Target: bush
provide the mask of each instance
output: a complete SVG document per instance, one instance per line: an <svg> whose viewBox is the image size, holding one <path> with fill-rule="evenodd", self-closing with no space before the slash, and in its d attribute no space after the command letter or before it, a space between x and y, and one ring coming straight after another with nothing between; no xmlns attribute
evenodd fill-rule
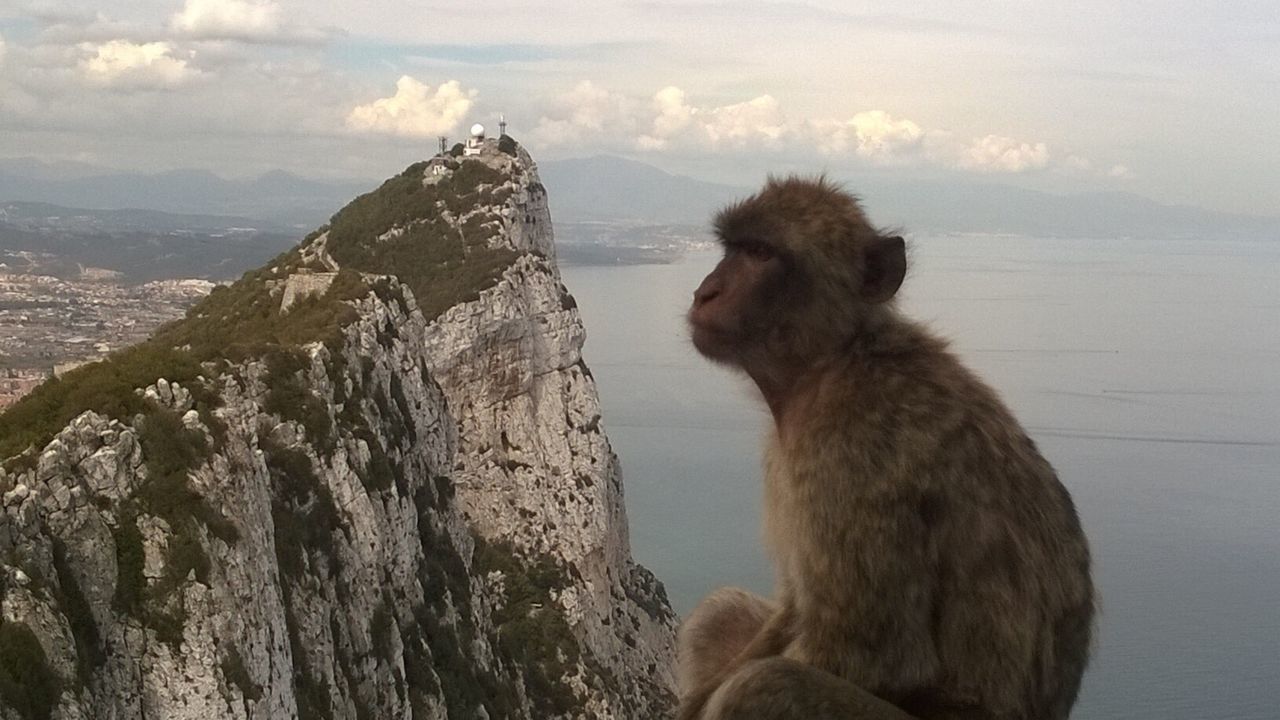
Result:
<svg viewBox="0 0 1280 720"><path fill-rule="evenodd" d="M497 283L502 273L519 255L512 250L487 246L492 233L480 227L484 220L469 220L461 236L440 215L441 205L457 216L501 198L481 187L501 184L506 176L478 161L463 161L450 177L432 185L422 185L421 175L407 172L386 181L379 189L355 199L332 218L328 248L340 265L371 273L395 275L413 291L420 310L431 320L453 305L478 298L481 291ZM396 237L378 239L396 226L404 230Z"/></svg>
<svg viewBox="0 0 1280 720"><path fill-rule="evenodd" d="M280 313L280 296L272 291L272 285L283 281L302 268L301 257L296 249L278 257L266 267L247 273L233 285L219 288L189 310L185 318L160 328L153 341L169 347L188 347L194 355L202 360L225 358L236 361L261 355L272 347L295 346L321 340L335 348L341 341L341 328L356 318L356 311L344 301L366 296L368 290L357 272L349 270L339 272L325 294L305 296L292 305L287 314Z"/></svg>
<svg viewBox="0 0 1280 720"><path fill-rule="evenodd" d="M264 405L265 411L278 415L283 419L297 421L306 429L308 438L317 448L332 450L335 441L332 421L328 412L328 404L310 391L304 371L309 365L307 357L299 348L272 348L265 356L268 372L267 379L268 392Z"/></svg>
<svg viewBox="0 0 1280 720"><path fill-rule="evenodd" d="M92 410L104 416L125 419L148 409L143 398L134 394L134 389L147 386L160 377L194 387L203 369L191 353L148 342L113 354L103 361L84 366L45 382L0 415L0 457L11 457L33 446L38 453L63 427L83 411Z"/></svg>
<svg viewBox="0 0 1280 720"><path fill-rule="evenodd" d="M144 509L166 520L175 534L194 532L192 523L197 521L206 526L213 535L228 543L238 540L238 532L233 523L214 508L189 485L188 474L206 455L208 449L202 432L185 428L177 413L150 405L138 433L148 471L147 481L138 489L137 498Z"/></svg>
<svg viewBox="0 0 1280 720"><path fill-rule="evenodd" d="M523 671L530 700L536 713L544 716L565 714L580 706L580 701L564 679L581 657L580 648L551 592L565 587L568 581L566 573L550 555L538 554L522 558L509 542L488 542L477 536L474 566L477 574L500 571L504 578L504 597L500 608L493 613L493 620L498 633L498 647L503 656Z"/></svg>
<svg viewBox="0 0 1280 720"><path fill-rule="evenodd" d="M333 533L338 532L341 524L340 516L330 493L315 473L310 458L301 450L281 447L264 436L260 441L273 482L272 514L277 560L284 577L295 579L302 576L306 568L305 559L309 552L314 551L336 561Z"/></svg>
<svg viewBox="0 0 1280 720"><path fill-rule="evenodd" d="M78 414L90 409L109 418L126 419L147 410L144 400L133 389L146 386L162 376L191 390L202 419L218 439L226 430L212 413L219 399L196 379L209 372L200 363L224 359L238 360L262 354L272 347L298 345L321 340L336 348L341 339L340 329L356 317L356 311L344 301L363 296L369 291L355 271L340 272L324 296L309 296L295 304L286 317L279 314L279 298L272 295L267 285L268 280L281 279L297 268L299 256L293 251L277 258L272 267L251 272L229 287L219 287L189 310L185 318L160 328L150 341L114 353L101 362L90 364L44 383L0 415L0 458L10 458L32 447L38 451Z"/></svg>

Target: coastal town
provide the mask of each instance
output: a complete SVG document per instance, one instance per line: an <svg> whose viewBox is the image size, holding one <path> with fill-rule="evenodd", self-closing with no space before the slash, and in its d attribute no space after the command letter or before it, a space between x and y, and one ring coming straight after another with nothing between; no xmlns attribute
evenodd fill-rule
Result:
<svg viewBox="0 0 1280 720"><path fill-rule="evenodd" d="M50 376L57 376L85 363L99 360L114 350L142 341L158 326L181 317L196 300L208 294L215 284L206 280L190 279L164 280L132 285L92 279L69 280L43 275L12 273L0 266L0 409L9 406Z"/></svg>

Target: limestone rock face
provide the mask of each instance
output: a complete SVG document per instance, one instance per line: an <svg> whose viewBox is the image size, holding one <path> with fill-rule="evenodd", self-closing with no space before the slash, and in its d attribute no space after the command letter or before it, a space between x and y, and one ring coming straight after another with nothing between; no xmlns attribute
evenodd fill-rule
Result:
<svg viewBox="0 0 1280 720"><path fill-rule="evenodd" d="M311 236L299 257L324 272L326 288L304 288L317 297L353 268L367 284L341 300L351 311L329 339L205 362L203 375L183 382L157 377L134 391L145 412L126 417L83 411L38 451L0 471L0 718L658 718L673 708L674 618L658 581L630 558L621 476L603 429L594 381L581 359L583 324L556 268L546 196L529 155L490 139L477 158L438 158L405 171L425 188L444 185L475 162L495 171L472 195L439 203L435 220L466 234L482 227L484 246L509 260L480 290L439 312L424 312L416 295L434 286L345 264L337 228ZM301 282L279 278L261 297L299 303ZM411 218L379 234L381 243L410 236L417 221ZM284 321L306 316L300 303Z"/></svg>

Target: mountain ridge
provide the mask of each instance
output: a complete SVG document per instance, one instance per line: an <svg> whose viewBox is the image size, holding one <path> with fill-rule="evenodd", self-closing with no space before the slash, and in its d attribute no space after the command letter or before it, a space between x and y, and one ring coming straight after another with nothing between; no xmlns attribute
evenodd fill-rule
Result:
<svg viewBox="0 0 1280 720"><path fill-rule="evenodd" d="M631 560L617 462L604 435L594 383L580 356L584 333L575 303L559 280L546 194L531 158L517 145L490 140L476 157L439 156L416 164L355 200L292 250L211 295L147 342L45 384L0 416L0 593L0 710L22 717L323 718L423 717L618 718L661 716L673 707L674 618L658 580Z"/></svg>

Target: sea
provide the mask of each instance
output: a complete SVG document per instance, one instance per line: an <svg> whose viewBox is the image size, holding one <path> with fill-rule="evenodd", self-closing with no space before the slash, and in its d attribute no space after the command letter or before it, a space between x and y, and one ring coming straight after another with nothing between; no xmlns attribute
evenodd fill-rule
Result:
<svg viewBox="0 0 1280 720"><path fill-rule="evenodd" d="M1088 720L1275 720L1280 717L1280 241L1079 239L967 235L910 237L911 272L899 295L904 312L926 322L1003 395L1073 494L1090 540L1101 601L1096 646L1073 717ZM769 419L752 385L701 358L691 349L683 317L693 289L719 258L714 251L695 251L668 265L564 267L563 279L577 300L589 332L584 355L598 382L606 430L622 463L633 556L662 579L676 612L687 613L709 590L730 584L769 594L774 579L760 539L760 447Z"/></svg>

